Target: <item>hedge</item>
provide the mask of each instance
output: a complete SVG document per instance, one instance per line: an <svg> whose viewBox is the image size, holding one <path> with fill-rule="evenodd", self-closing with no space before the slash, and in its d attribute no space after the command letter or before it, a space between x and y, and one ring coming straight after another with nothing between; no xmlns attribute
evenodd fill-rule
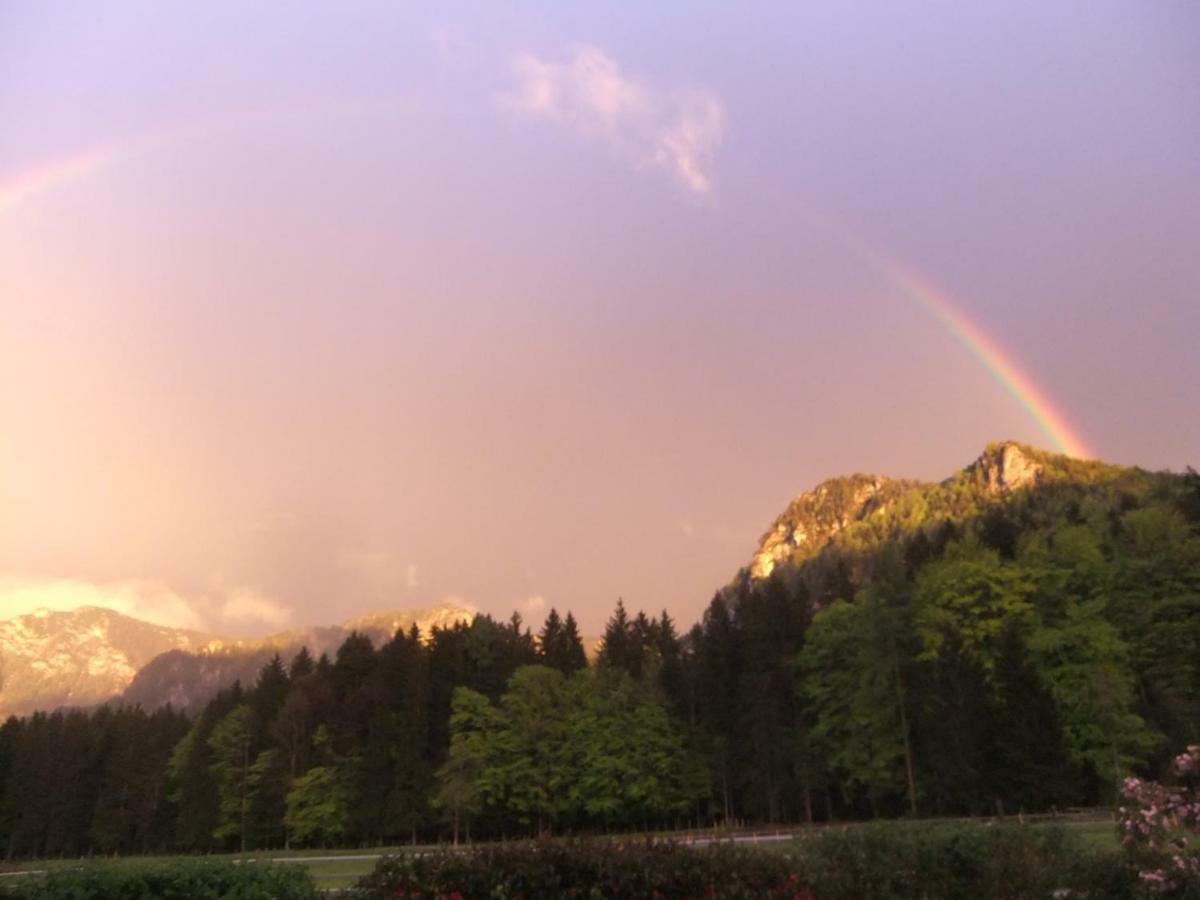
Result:
<svg viewBox="0 0 1200 900"><path fill-rule="evenodd" d="M820 830L781 849L723 844L702 847L661 841L554 840L481 846L468 851L386 857L357 887L356 896L365 900L400 897L425 900L537 900L544 898L587 898L591 900L652 900L783 898L790 900L928 900L932 898L983 900L1084 900L1127 900L1138 896L1137 877L1118 854L1087 849L1073 836L1061 829L989 826L922 826L903 824Z"/></svg>
<svg viewBox="0 0 1200 900"><path fill-rule="evenodd" d="M144 864L129 862L93 863L84 868L53 870L43 878L32 876L23 884L6 886L0 896L25 900L314 900L318 896L311 877L304 867L275 864L241 864L195 860L159 864Z"/></svg>

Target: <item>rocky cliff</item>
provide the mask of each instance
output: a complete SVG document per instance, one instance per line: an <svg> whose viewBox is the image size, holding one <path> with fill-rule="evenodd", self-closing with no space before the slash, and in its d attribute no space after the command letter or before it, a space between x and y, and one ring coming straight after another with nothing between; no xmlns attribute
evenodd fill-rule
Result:
<svg viewBox="0 0 1200 900"><path fill-rule="evenodd" d="M975 461L943 482L931 483L859 474L831 479L796 497L765 533L743 574L753 580L768 578L780 565L800 563L835 545L869 545L906 529L962 514L963 508L1001 501L1014 493L1054 480L1092 480L1115 468L1107 464L1073 459L1008 441L989 445Z"/></svg>

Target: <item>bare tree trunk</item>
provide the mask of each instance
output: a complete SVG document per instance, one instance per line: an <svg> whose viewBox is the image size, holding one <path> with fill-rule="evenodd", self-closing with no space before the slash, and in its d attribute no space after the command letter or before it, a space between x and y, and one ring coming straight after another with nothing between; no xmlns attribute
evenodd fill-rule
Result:
<svg viewBox="0 0 1200 900"><path fill-rule="evenodd" d="M903 740L907 788L910 813L916 818L918 812L915 785L913 758L911 746L909 722L907 718L905 698L898 659L895 665L895 682Z"/></svg>
<svg viewBox="0 0 1200 900"><path fill-rule="evenodd" d="M248 779L249 757L249 740L247 731L247 736L243 751L243 764L241 784L240 836L241 853L246 853L246 828L248 808Z"/></svg>

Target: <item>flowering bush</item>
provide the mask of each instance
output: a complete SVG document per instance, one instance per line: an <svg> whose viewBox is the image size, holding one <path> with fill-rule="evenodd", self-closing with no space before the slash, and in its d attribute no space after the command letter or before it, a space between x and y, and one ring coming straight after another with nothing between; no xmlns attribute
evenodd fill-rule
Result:
<svg viewBox="0 0 1200 900"><path fill-rule="evenodd" d="M1122 840L1136 865L1143 885L1155 894L1174 897L1200 897L1200 746L1192 745L1175 759L1171 768L1175 783L1168 785L1132 778L1125 779L1122 790L1123 805L1119 809Z"/></svg>

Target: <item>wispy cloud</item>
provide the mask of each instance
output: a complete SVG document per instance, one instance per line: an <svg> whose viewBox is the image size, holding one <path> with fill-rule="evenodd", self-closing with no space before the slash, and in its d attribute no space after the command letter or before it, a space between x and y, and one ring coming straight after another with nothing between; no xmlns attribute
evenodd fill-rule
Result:
<svg viewBox="0 0 1200 900"><path fill-rule="evenodd" d="M258 592L247 588L233 590L219 607L218 616L222 623L237 627L250 626L264 626L274 629L283 629L292 623L292 610Z"/></svg>
<svg viewBox="0 0 1200 900"><path fill-rule="evenodd" d="M208 623L187 598L156 581L144 580L129 580L99 583L82 580L0 576L0 618L19 616L41 609L68 611L84 606L101 607L163 626L203 630Z"/></svg>
<svg viewBox="0 0 1200 900"><path fill-rule="evenodd" d="M709 90L693 88L681 91L656 90L623 73L616 61L595 46L581 46L567 61L555 62L525 51L514 56L510 64L517 81L516 88L499 96L500 106L519 115L548 120L569 129L583 139L606 144L615 155L637 168L658 168L671 176L682 188L696 195L709 194L713 187L712 167L724 130L724 111L718 97Z"/></svg>
<svg viewBox="0 0 1200 900"><path fill-rule="evenodd" d="M292 609L251 588L243 587L189 597L156 580L134 579L103 582L66 578L53 578L0 575L0 619L16 617L41 609L68 611L87 606L99 607L162 626L203 631L280 629L292 624Z"/></svg>

